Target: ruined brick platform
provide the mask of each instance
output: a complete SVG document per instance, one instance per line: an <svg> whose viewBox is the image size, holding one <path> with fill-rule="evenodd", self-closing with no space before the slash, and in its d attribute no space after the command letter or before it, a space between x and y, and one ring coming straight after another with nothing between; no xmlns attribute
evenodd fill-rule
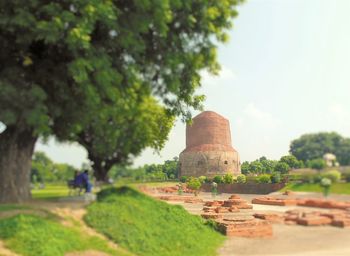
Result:
<svg viewBox="0 0 350 256"><path fill-rule="evenodd" d="M311 211L297 210L288 210L284 214L270 213L255 213L254 217L258 219L262 219L270 222L271 223L283 223L289 225L317 226L328 225L339 227L350 227L350 213L347 211L336 210L332 210L328 212Z"/></svg>
<svg viewBox="0 0 350 256"><path fill-rule="evenodd" d="M227 236L233 236L253 238L260 237L270 237L273 235L273 231L272 226L269 222L262 220L237 220L223 219L222 221L218 221L218 230Z"/></svg>
<svg viewBox="0 0 350 256"><path fill-rule="evenodd" d="M268 197L257 197L259 198L254 198L252 201L253 204L276 205L283 206L299 206L314 207L318 208L335 209L341 209L343 210L350 209L350 202L344 202L326 199L312 199L292 198L288 198Z"/></svg>

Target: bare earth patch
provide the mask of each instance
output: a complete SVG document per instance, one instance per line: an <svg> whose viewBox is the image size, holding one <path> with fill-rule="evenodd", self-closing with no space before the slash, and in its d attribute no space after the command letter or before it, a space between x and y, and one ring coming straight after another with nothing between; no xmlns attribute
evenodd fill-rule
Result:
<svg viewBox="0 0 350 256"><path fill-rule="evenodd" d="M0 256L17 256L19 255L11 251L5 247L3 241L0 241Z"/></svg>
<svg viewBox="0 0 350 256"><path fill-rule="evenodd" d="M110 255L102 252L96 251L90 250L92 251L78 252L73 252L65 254L65 256L108 256Z"/></svg>

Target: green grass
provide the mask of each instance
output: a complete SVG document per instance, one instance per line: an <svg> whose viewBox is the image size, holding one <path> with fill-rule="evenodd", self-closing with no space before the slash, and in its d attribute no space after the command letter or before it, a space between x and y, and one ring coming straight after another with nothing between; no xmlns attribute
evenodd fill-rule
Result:
<svg viewBox="0 0 350 256"><path fill-rule="evenodd" d="M85 220L89 225L102 233L123 247L140 256L157 255L167 256L188 255L194 256L199 255L203 256L212 255L216 255L217 249L226 238L205 224L204 220L198 216L190 215L183 207L172 205L156 200L128 187L122 187L120 188L111 188L103 190L98 194L98 201L89 206Z"/></svg>
<svg viewBox="0 0 350 256"><path fill-rule="evenodd" d="M118 250L112 249L108 246L106 241L98 237L84 234L74 227L69 228L62 225L53 219L46 218L25 214L19 214L12 217L0 219L0 239L5 241L6 247L15 252L24 256L35 256L39 255L44 256L62 256L69 252L92 250L102 251L111 255L130 255Z"/></svg>
<svg viewBox="0 0 350 256"><path fill-rule="evenodd" d="M43 189L34 189L30 192L32 192L32 197L35 199L50 199L48 200L56 199L64 197L67 197L69 191L66 185L62 185L46 184L46 187Z"/></svg>
<svg viewBox="0 0 350 256"><path fill-rule="evenodd" d="M322 187L318 184L301 183L301 184L300 184L293 183L289 184L281 190L284 191L289 190L299 192L321 192L323 191ZM339 194L350 194L350 183L336 183L332 185L330 189L330 193Z"/></svg>
<svg viewBox="0 0 350 256"><path fill-rule="evenodd" d="M21 210L32 209L28 206L22 205L13 205L1 204L0 207L0 212L9 211L17 210Z"/></svg>

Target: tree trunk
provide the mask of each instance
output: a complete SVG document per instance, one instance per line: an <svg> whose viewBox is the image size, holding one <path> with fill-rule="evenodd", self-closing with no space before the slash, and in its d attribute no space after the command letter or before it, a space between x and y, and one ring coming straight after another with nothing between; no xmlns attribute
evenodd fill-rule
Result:
<svg viewBox="0 0 350 256"><path fill-rule="evenodd" d="M31 198L30 187L30 180L31 160L35 144L37 137L33 135L33 130L22 129L10 125L0 136L0 203L20 203L30 199Z"/></svg>
<svg viewBox="0 0 350 256"><path fill-rule="evenodd" d="M89 158L93 163L94 175L98 183L108 183L108 178L109 180L108 173L109 171L112 167L115 162L114 160L107 160L105 161L103 160L99 157L94 156L91 154L89 154Z"/></svg>

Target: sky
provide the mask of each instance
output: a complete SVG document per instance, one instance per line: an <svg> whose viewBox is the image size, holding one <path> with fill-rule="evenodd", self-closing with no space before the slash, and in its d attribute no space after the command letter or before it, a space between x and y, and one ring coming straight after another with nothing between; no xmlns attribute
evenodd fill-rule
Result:
<svg viewBox="0 0 350 256"><path fill-rule="evenodd" d="M350 137L350 14L350 0L249 0L239 8L239 15L234 21L234 28L229 32L231 41L218 47L218 59L222 68L220 74L215 77L205 72L202 73L202 87L198 92L205 95L204 110L215 111L230 120L233 147L239 152L242 161L251 161L263 156L273 159L278 159L288 153L290 142L303 134L324 131L335 131L346 137ZM169 139L160 155L147 148L134 162L134 166L153 163L161 163L178 155L185 147L185 124L178 120L169 135ZM37 142L36 150L45 151L55 162L64 162L80 167L83 162L87 162L87 152L77 144L58 144L52 138L48 143Z"/></svg>

